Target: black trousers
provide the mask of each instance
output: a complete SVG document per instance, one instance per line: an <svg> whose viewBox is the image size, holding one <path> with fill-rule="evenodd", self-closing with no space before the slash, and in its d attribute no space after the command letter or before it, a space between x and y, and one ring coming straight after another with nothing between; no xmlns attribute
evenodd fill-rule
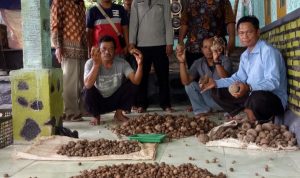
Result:
<svg viewBox="0 0 300 178"><path fill-rule="evenodd" d="M135 96L136 93L138 88L137 85L132 84L130 81L126 81L112 96L105 98L102 96L98 89L94 86L92 88L83 90L83 94L86 108L86 110L90 113L95 117L101 115L99 114L103 114L114 111L118 109L126 110L130 110L133 104Z"/></svg>
<svg viewBox="0 0 300 178"><path fill-rule="evenodd" d="M137 107L141 107L145 109L149 106L148 100L148 81L152 63L153 63L158 82L159 90L159 97L160 107L164 109L168 107L171 107L170 101L170 97L169 74L169 61L168 57L166 53L166 46L164 45L165 46L143 47L138 47L138 48L142 53L144 57L143 60L143 75L141 83L139 86L139 89L137 97L137 104L136 102Z"/></svg>
<svg viewBox="0 0 300 178"><path fill-rule="evenodd" d="M241 98L235 98L229 93L228 88L221 88L217 89L213 89L212 94L213 99L214 99L219 106L220 106L233 117L246 108L252 110L255 116L258 121L268 121L273 116L279 115L283 115L284 113L284 109L282 105L281 100L276 95L271 92L267 91L253 91L248 97L248 95Z"/></svg>

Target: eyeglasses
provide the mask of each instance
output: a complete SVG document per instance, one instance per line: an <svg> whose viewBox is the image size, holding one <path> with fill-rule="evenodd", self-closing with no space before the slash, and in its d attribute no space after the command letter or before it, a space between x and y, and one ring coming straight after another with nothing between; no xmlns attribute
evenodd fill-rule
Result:
<svg viewBox="0 0 300 178"><path fill-rule="evenodd" d="M251 35L255 33L256 32L252 30L250 31L239 31L238 34L239 35L241 36L246 35L246 36Z"/></svg>

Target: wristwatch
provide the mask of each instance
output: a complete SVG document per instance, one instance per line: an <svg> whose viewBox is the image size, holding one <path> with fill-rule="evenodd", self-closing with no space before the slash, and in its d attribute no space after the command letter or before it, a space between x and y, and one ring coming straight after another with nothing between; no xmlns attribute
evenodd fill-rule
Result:
<svg viewBox="0 0 300 178"><path fill-rule="evenodd" d="M222 63L223 62L219 60L216 62L217 61L213 61L213 64L216 65L221 65Z"/></svg>

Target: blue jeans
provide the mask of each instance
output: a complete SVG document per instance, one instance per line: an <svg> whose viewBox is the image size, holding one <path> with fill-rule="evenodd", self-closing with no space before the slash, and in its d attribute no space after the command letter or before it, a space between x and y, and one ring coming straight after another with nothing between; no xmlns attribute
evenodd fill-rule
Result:
<svg viewBox="0 0 300 178"><path fill-rule="evenodd" d="M222 108L215 102L211 96L211 92L210 90L206 91L203 93L200 92L200 88L197 82L191 82L190 84L185 86L185 89L190 101L192 105L193 111L195 115L203 113L206 113L211 111L215 111L222 110Z"/></svg>

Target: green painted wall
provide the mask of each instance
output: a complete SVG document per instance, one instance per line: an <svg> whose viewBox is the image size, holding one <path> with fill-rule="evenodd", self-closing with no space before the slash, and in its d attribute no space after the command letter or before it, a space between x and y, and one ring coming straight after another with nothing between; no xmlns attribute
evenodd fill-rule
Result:
<svg viewBox="0 0 300 178"><path fill-rule="evenodd" d="M29 141L39 136L49 136L54 134L52 128L43 124L51 119L55 119L57 124L59 124L59 119L63 112L62 85L62 72L60 68L53 69L22 69L9 72L12 80L12 104L13 124L14 140L21 140L25 139Z"/></svg>
<svg viewBox="0 0 300 178"><path fill-rule="evenodd" d="M49 4L49 0L22 0L21 3L22 10L21 13L22 17L23 45L23 62L24 68L33 69L52 68L52 63L50 39L50 21Z"/></svg>

